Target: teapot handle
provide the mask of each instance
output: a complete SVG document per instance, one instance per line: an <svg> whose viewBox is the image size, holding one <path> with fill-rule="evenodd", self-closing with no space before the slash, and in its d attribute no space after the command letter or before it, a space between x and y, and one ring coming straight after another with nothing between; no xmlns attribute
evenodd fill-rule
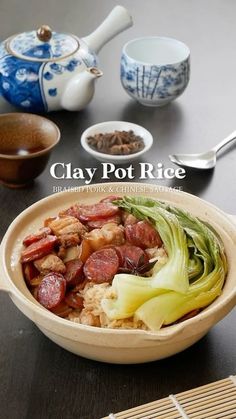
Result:
<svg viewBox="0 0 236 419"><path fill-rule="evenodd" d="M121 32L130 27L133 23L132 18L127 10L122 6L119 5L114 8L98 28L88 36L83 38L83 39L92 51L98 53L103 46L114 37Z"/></svg>

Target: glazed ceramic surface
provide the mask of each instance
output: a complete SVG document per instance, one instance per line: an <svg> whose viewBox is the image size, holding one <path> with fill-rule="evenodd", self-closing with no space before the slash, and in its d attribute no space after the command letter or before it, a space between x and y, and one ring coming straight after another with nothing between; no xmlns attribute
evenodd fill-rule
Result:
<svg viewBox="0 0 236 419"><path fill-rule="evenodd" d="M93 125L84 131L81 137L81 144L84 149L93 157L97 160L103 162L110 162L114 164L125 164L135 160L140 157L146 152L150 149L153 143L153 138L150 132L143 127L139 125L132 123L124 121L107 121L97 124ZM114 132L115 130L122 131L122 130L127 131L132 130L138 136L142 137L144 142L144 149L136 153L127 155L112 155L104 153L99 152L90 147L87 141L87 137L102 133Z"/></svg>
<svg viewBox="0 0 236 419"><path fill-rule="evenodd" d="M45 168L53 148L59 142L60 136L60 132L57 126L51 121L43 117L26 113L9 113L0 115L0 182L9 187L16 188L24 186L42 173Z"/></svg>
<svg viewBox="0 0 236 419"><path fill-rule="evenodd" d="M190 52L187 46L181 42L175 39L160 37L147 37L133 40L127 43L123 48L121 60L121 68L120 72L122 85L128 94L133 98L144 105L151 106L161 106L166 104L175 99L183 93L189 81L190 67Z"/></svg>
<svg viewBox="0 0 236 419"><path fill-rule="evenodd" d="M64 348L76 354L96 360L114 363L138 363L156 360L170 356L190 346L207 333L210 328L224 317L236 305L236 227L235 220L212 205L198 198L188 194L163 187L138 183L108 183L81 187L80 191L68 192L52 195L31 206L16 218L9 228L3 239L0 250L0 289L8 293L15 305L38 326L41 331L52 340ZM61 318L53 314L44 308L33 298L24 281L19 260L22 247L22 241L25 236L33 232L42 225L45 218L56 215L61 210L76 202L91 203L96 202L109 194L128 195L143 195L166 201L183 208L209 222L218 232L223 240L226 251L229 269L223 292L213 303L196 316L181 323L164 328L157 332L138 330L119 330L100 328L77 324Z"/></svg>
<svg viewBox="0 0 236 419"><path fill-rule="evenodd" d="M90 35L82 40L71 34L52 32L49 27L43 26L37 31L26 32L13 36L1 44L0 49L0 90L5 99L14 105L31 111L44 112L61 109L74 110L79 110L86 106L92 98L94 93L94 80L103 74L97 69L98 61L96 55L103 45L120 32L133 23L127 11L122 6L116 6L103 23Z"/></svg>

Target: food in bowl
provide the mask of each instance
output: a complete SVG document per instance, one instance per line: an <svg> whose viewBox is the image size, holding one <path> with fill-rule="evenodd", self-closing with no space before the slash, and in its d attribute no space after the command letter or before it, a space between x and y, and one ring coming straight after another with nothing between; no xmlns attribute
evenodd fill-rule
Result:
<svg viewBox="0 0 236 419"><path fill-rule="evenodd" d="M223 245L219 236L210 225L182 210L167 203L145 197L118 197L110 196L93 205L86 205L79 203L60 212L59 215L45 220L44 226L36 233L26 237L23 242L25 247L21 254L21 261L25 280L34 297L47 309L57 315L78 323L98 327L109 328L157 330L194 315L214 301L221 293L227 273L227 263Z"/></svg>
<svg viewBox="0 0 236 419"><path fill-rule="evenodd" d="M153 138L151 133L142 126L130 122L122 121L106 121L89 127L82 133L81 140L81 145L88 154L102 163L107 162L120 165L121 164L129 164L136 159L140 159L142 155L148 151L152 146L153 142ZM105 153L100 150L96 150L93 146L88 143L88 137L94 137L98 135L102 135L118 132L124 132L128 132L132 131L135 137L141 137L145 146L139 151L128 154L110 154L106 152ZM115 144L116 146L119 144Z"/></svg>
<svg viewBox="0 0 236 419"><path fill-rule="evenodd" d="M143 138L140 136L135 134L133 130L126 131L124 130L120 131L116 130L112 132L103 133L99 133L91 135L87 138L87 142L89 146L90 146L95 150L99 152L114 155L127 155L136 153L144 149L145 146Z"/></svg>

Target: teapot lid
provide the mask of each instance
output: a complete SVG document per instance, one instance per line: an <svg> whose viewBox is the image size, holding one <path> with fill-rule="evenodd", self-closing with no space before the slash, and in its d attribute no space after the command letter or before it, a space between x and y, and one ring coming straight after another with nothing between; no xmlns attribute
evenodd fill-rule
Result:
<svg viewBox="0 0 236 419"><path fill-rule="evenodd" d="M7 45L8 52L13 55L24 60L45 62L46 61L54 61L65 58L76 52L80 47L78 39L72 35L63 33L52 32L49 26L43 25L36 31L25 32L14 36L9 39Z"/></svg>

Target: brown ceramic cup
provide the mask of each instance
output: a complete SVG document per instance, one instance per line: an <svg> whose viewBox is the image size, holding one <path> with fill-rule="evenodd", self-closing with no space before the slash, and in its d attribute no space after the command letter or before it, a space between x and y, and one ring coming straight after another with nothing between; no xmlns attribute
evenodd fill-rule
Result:
<svg viewBox="0 0 236 419"><path fill-rule="evenodd" d="M0 182L6 186L15 188L25 186L42 173L46 166L53 148L60 141L60 132L58 127L51 121L41 116L24 113L11 113L0 115Z"/></svg>

